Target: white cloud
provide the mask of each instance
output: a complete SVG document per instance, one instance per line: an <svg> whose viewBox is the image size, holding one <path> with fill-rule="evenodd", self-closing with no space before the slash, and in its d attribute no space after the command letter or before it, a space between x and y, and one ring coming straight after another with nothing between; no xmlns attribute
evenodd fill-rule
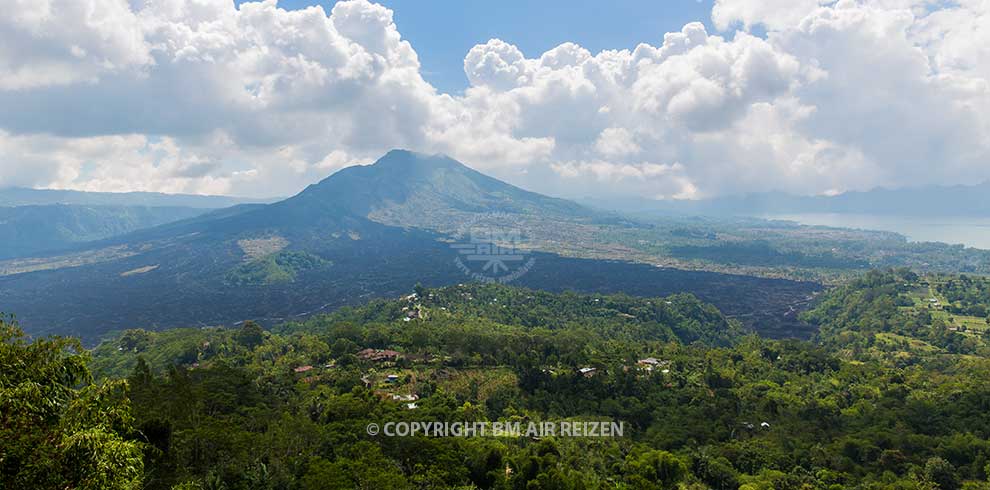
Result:
<svg viewBox="0 0 990 490"><path fill-rule="evenodd" d="M774 30L792 27L800 22L803 18L821 5L828 5L836 0L716 0L712 14L712 19L718 29L726 30L738 25L748 28L759 25Z"/></svg>
<svg viewBox="0 0 990 490"><path fill-rule="evenodd" d="M633 164L618 164L606 161L591 161L552 163L551 169L566 180L579 180L590 176L596 180L598 184L621 185L629 195L640 195L658 199L693 199L701 197L697 188L684 172L684 166L679 163L667 164L660 164L644 162Z"/></svg>
<svg viewBox="0 0 990 490"><path fill-rule="evenodd" d="M641 150L640 146L635 142L635 138L632 132L624 128L606 128L600 134L595 142L595 151L605 157L621 157L640 152Z"/></svg>
<svg viewBox="0 0 990 490"><path fill-rule="evenodd" d="M232 181L229 175L218 175L219 164L207 156L182 149L169 137L154 142L142 135L106 136L67 139L43 135L14 136L0 131L0 154L17 156L21 163L14 166L5 166L0 169L0 180L10 185L68 187L84 190L115 191L154 191L216 194L230 192Z"/></svg>
<svg viewBox="0 0 990 490"><path fill-rule="evenodd" d="M985 0L958 0L949 5L931 0L717 0L712 15L718 36L696 22L663 36L663 44L593 53L571 42L530 58L515 46L495 38L466 52L464 69L471 86L461 96L438 93L421 75L418 55L397 29L390 10L364 0L339 1L329 14L318 6L294 12L279 9L273 0L234 6L230 0L16 0L0 24L0 184L110 190L149 190L270 195L288 194L344 166L368 162L394 146L446 154L535 190L689 198L776 188L811 194L884 185L966 182L990 179L990 6ZM765 37L748 32L758 25Z"/></svg>
<svg viewBox="0 0 990 490"><path fill-rule="evenodd" d="M990 153L987 143L990 94L986 78L973 69L960 70L940 68L932 55L943 51L941 37L929 37L926 43L917 34L930 20L926 10L918 10L911 5L886 6L882 3L842 1L832 8L818 10L804 18L798 26L772 33L772 42L801 59L812 60L825 76L796 90L794 96L817 109L797 127L803 134L859 152L879 170L878 178L868 184L906 185L924 183L970 182L987 178L986 158ZM973 49L968 52L976 56L980 51Z"/></svg>
<svg viewBox="0 0 990 490"><path fill-rule="evenodd" d="M486 44L473 47L468 53L464 61L464 70L471 84L476 87L489 86L499 89L509 89L525 83L530 74L530 64L518 48L499 39L491 39Z"/></svg>
<svg viewBox="0 0 990 490"><path fill-rule="evenodd" d="M136 17L124 0L12 0L12 4L5 5L4 14L0 18L0 90L19 90L97 80L102 74L131 69L139 69L150 63L149 49Z"/></svg>

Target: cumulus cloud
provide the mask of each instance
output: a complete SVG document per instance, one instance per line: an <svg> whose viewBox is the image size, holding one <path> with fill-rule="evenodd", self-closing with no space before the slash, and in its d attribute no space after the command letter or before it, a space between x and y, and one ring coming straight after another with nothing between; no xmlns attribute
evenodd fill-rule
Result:
<svg viewBox="0 0 990 490"><path fill-rule="evenodd" d="M627 129L623 128L606 128L600 134L595 142L595 151L605 157L621 157L641 152L641 148L635 141L635 137L633 133Z"/></svg>
<svg viewBox="0 0 990 490"><path fill-rule="evenodd" d="M417 51L402 37L389 9L365 0L340 1L329 13L317 6L297 11L281 10L274 0L234 4L229 0L15 0L0 30L0 184L88 189L286 195L344 166L367 163L394 146L449 154L479 168L535 190L684 199L774 189L814 194L882 185L970 182L990 177L990 7L984 0L958 0L950 4L928 0L716 0L711 19L720 32L710 33L698 22L662 36L662 43L593 53L573 42L529 56L510 43L494 38L465 53L464 70L470 85L461 96L440 93L422 78Z"/></svg>
<svg viewBox="0 0 990 490"><path fill-rule="evenodd" d="M712 13L712 19L719 30L727 30L737 25L748 29L758 25L771 29L784 29L795 26L807 15L820 6L834 3L835 0L716 0Z"/></svg>
<svg viewBox="0 0 990 490"><path fill-rule="evenodd" d="M464 62L464 70L469 80L473 86L489 86L499 89L509 89L525 83L530 71L528 67L530 63L518 48L499 39L491 39L486 44L473 47L468 53Z"/></svg>
<svg viewBox="0 0 990 490"><path fill-rule="evenodd" d="M679 163L661 164L643 162L632 164L618 164L607 161L595 160L597 161L563 162L551 164L551 169L566 180L581 180L590 176L600 185L619 185L630 195L637 195L657 199L693 199L699 197L697 188L684 174L685 167Z"/></svg>
<svg viewBox="0 0 990 490"><path fill-rule="evenodd" d="M33 88L82 82L96 82L102 74L141 68L152 62L148 45L135 15L125 2L117 0L15 0L6 6L0 20L0 38L4 41L0 46L0 90L25 90Z"/></svg>

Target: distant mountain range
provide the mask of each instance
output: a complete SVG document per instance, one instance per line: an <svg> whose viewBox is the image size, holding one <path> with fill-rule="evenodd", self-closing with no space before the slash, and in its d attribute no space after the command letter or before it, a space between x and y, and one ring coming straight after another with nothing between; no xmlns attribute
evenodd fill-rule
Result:
<svg viewBox="0 0 990 490"><path fill-rule="evenodd" d="M150 192L127 192L121 193L47 189L13 188L0 188L0 207L59 204L66 205L109 206L174 207L183 207L203 209L218 209L246 203L266 203L273 202L277 199L259 199L219 196L180 194L169 194Z"/></svg>
<svg viewBox="0 0 990 490"><path fill-rule="evenodd" d="M184 207L102 206L51 204L10 207L0 207L0 259L5 259L58 252L80 243L105 239L134 231L196 216L205 213L204 209Z"/></svg>
<svg viewBox="0 0 990 490"><path fill-rule="evenodd" d="M371 165L348 167L288 199L271 204L244 204L79 246L61 256L0 262L0 310L17 313L30 332L73 334L91 341L108 332L133 327L163 328L180 325L229 324L249 318L272 324L376 297L407 294L417 282L429 286L471 281L472 277L456 264L463 253L450 244L474 239L464 236L465 228L506 228L533 238L533 248L513 252L528 255L538 263L515 284L551 290L615 291L654 296L692 290L731 314L756 308L766 311L765 300L803 299L818 286L788 281L658 268L647 264L568 258L546 252L567 248L595 248L602 227L634 226L611 214L599 212L574 203L529 192L481 174L446 156L429 156L396 149ZM613 249L604 249L603 256L616 257Z"/></svg>
<svg viewBox="0 0 990 490"><path fill-rule="evenodd" d="M692 201L684 200L654 200L638 198L622 199L584 199L583 203L593 207L635 214L666 214L720 216L754 216L809 213L859 214L913 216L953 216L990 217L990 181L979 185L933 186L890 190L882 188L859 192L849 192L833 196L799 196L778 192L752 194L741 196Z"/></svg>
<svg viewBox="0 0 990 490"><path fill-rule="evenodd" d="M122 193L90 192L66 190L14 188L0 189L0 234L4 239L0 244L0 260L61 252L80 243L106 239L131 232L193 217L215 209L225 208L251 202L266 201L222 196L210 196L140 192Z"/></svg>

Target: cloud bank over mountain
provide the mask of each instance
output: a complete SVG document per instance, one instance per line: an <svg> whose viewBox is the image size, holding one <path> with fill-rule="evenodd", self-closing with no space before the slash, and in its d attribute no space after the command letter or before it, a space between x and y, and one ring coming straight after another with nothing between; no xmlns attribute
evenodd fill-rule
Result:
<svg viewBox="0 0 990 490"><path fill-rule="evenodd" d="M339 1L329 13L318 7L294 11L281 10L273 0L235 6L231 0L14 0L0 27L0 184L110 191L127 190L268 195L291 193L341 167L370 162L390 147L443 153L538 192L688 198L777 189L813 194L874 187L978 182L990 176L990 2L959 0L950 5L932 0L717 0L712 13L716 34L694 22L649 44L595 53L568 42L537 56L496 38L474 47L463 58L470 86L462 95L440 93L424 79L415 47L404 41L389 9L363 0Z"/></svg>

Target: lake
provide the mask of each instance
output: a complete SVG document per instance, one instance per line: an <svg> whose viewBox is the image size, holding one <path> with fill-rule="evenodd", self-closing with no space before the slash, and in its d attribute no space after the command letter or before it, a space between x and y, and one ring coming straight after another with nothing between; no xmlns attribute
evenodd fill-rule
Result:
<svg viewBox="0 0 990 490"><path fill-rule="evenodd" d="M813 214L795 214L765 215L760 217L766 219L787 220L809 225L888 231L899 233L916 242L943 242L990 250L990 218L976 217L918 217L854 214L837 214L815 213Z"/></svg>

